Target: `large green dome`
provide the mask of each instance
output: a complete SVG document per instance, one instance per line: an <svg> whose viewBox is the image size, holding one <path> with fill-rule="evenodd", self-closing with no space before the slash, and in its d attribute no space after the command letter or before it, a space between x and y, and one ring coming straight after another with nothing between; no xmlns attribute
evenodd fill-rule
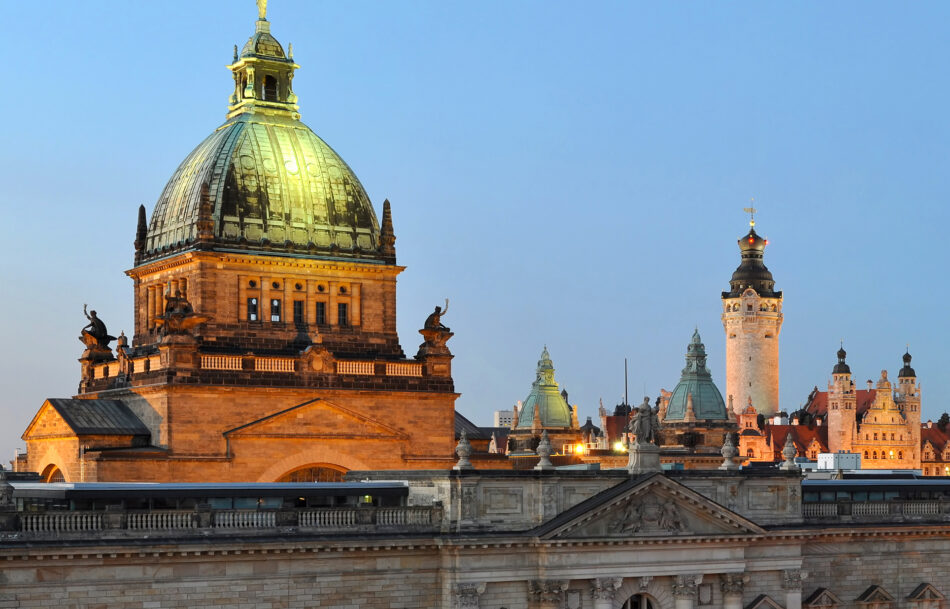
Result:
<svg viewBox="0 0 950 609"><path fill-rule="evenodd" d="M559 386L555 380L553 363L545 346L538 363L535 380L530 391L518 413L518 419L516 429L532 429L536 411L539 417L541 428L570 428L572 419L570 408L559 390Z"/></svg>
<svg viewBox="0 0 950 609"><path fill-rule="evenodd" d="M674 422L696 418L693 420L728 420L729 416L721 394L713 382L711 374L706 366L706 352L697 329L687 349L686 366L682 371L681 378L670 396L664 419L665 421ZM692 415L687 417L691 405Z"/></svg>
<svg viewBox="0 0 950 609"><path fill-rule="evenodd" d="M335 151L300 120L291 82L296 65L270 33L270 23L259 18L255 33L231 66L235 83L227 121L204 140L181 163L165 187L156 204L146 232L142 226L137 244L138 263L195 247L220 251L258 252L292 255L390 260L380 252L379 225L372 204L357 176Z"/></svg>

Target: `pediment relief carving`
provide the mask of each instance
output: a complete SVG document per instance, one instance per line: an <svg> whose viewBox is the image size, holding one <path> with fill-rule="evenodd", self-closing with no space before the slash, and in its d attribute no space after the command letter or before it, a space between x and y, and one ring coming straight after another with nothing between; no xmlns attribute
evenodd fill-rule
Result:
<svg viewBox="0 0 950 609"><path fill-rule="evenodd" d="M810 609L830 609L842 605L841 600L829 590L825 588L817 588L803 603L803 607Z"/></svg>
<svg viewBox="0 0 950 609"><path fill-rule="evenodd" d="M755 524L687 488L660 475L656 475L626 492L597 504L597 496L577 508L589 505L589 509L553 529L546 537L559 538L608 538L740 535L760 534L762 530Z"/></svg>

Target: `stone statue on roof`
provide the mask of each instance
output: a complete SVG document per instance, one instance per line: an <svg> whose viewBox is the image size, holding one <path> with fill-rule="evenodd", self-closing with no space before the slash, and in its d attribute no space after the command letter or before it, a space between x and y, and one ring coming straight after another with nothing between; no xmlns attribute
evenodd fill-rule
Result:
<svg viewBox="0 0 950 609"><path fill-rule="evenodd" d="M96 310L87 311L87 305L84 304L84 314L90 322L81 330L80 340L90 349L101 350L109 350L109 343L116 338L108 334L106 326L102 320L97 315Z"/></svg>
<svg viewBox="0 0 950 609"><path fill-rule="evenodd" d="M657 413L650 405L650 397L645 397L643 401L634 411L633 416L627 426L627 430L633 433L636 437L636 444L640 445L647 444L658 444L658 439L659 423Z"/></svg>
<svg viewBox="0 0 950 609"><path fill-rule="evenodd" d="M431 330L450 331L450 329L441 323L441 317L445 315L448 311L449 301L447 298L445 301L445 308L438 306L435 307L434 312L427 317L424 323L424 329Z"/></svg>

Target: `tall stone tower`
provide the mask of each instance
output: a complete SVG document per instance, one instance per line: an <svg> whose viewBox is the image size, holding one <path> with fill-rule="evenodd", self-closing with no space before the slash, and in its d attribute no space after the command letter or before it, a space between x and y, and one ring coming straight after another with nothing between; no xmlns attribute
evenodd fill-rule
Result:
<svg viewBox="0 0 950 609"><path fill-rule="evenodd" d="M742 409L750 400L759 413L770 415L778 411L779 379L779 335L782 324L782 292L774 290L774 277L764 264L763 257L767 241L755 232L753 219L748 233L738 241L742 261L730 279L730 290L722 293L723 309L722 319L726 335L726 391L736 409Z"/></svg>
<svg viewBox="0 0 950 609"><path fill-rule="evenodd" d="M828 442L830 452L852 452L853 442L857 432L856 427L856 393L849 365L845 362L846 352L842 346L837 353L838 362L833 369L832 381L828 386Z"/></svg>

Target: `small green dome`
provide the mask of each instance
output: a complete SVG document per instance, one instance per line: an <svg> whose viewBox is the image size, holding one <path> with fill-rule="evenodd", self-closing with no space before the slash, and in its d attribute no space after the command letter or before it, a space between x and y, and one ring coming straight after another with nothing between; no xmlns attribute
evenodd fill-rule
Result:
<svg viewBox="0 0 950 609"><path fill-rule="evenodd" d="M682 372L681 378L671 395L664 420L674 422L686 419L689 396L691 396L692 408L696 420L729 420L725 403L718 389L712 381L711 374L706 365L706 352L697 329L687 349L686 358L686 366Z"/></svg>
<svg viewBox="0 0 950 609"><path fill-rule="evenodd" d="M554 378L554 367L546 346L538 362L536 377L531 390L518 413L518 421L516 429L532 429L535 410L538 410L542 428L569 428L571 424L571 413L567 402L559 391L559 387Z"/></svg>

